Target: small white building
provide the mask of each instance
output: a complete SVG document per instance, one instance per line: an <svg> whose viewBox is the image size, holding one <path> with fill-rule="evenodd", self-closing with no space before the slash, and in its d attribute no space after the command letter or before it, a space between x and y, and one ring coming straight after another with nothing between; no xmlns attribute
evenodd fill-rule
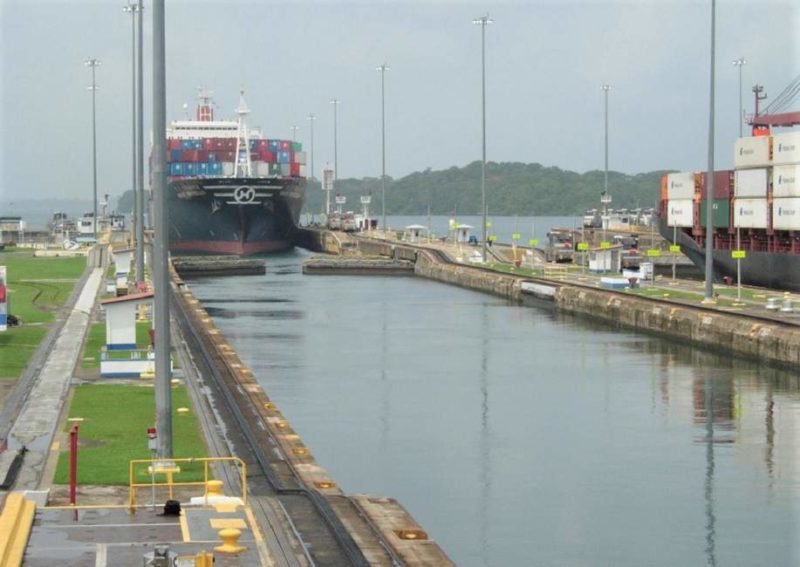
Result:
<svg viewBox="0 0 800 567"><path fill-rule="evenodd" d="M603 273L610 272L615 273L619 273L621 269L621 260L623 249L622 245L617 245L606 248L596 248L590 249L588 263L590 272Z"/></svg>
<svg viewBox="0 0 800 567"><path fill-rule="evenodd" d="M135 252L135 248L125 248L123 249L114 250L112 259L115 265L115 273L117 276L126 275L130 272L133 256Z"/></svg>
<svg viewBox="0 0 800 567"><path fill-rule="evenodd" d="M452 232L454 236L454 241L462 243L469 243L470 233L474 226L463 224L455 224L452 228Z"/></svg>
<svg viewBox="0 0 800 567"><path fill-rule="evenodd" d="M106 310L106 350L129 350L136 349L136 315L138 306L143 303L152 304L154 292L131 294L102 301L101 306Z"/></svg>
<svg viewBox="0 0 800 567"><path fill-rule="evenodd" d="M421 242L424 235L427 235L429 229L425 226L416 224L405 226L404 240L410 243L417 243Z"/></svg>

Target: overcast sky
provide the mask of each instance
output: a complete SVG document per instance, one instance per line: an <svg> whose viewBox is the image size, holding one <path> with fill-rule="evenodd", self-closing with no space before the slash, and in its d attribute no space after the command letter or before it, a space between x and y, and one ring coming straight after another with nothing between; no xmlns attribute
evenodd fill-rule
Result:
<svg viewBox="0 0 800 567"><path fill-rule="evenodd" d="M308 113L315 113L315 158L317 169L333 158L333 112L329 99L341 99L338 115L339 178L380 175L380 75L374 68L385 61L392 67L386 76L387 174L397 178L419 169L462 166L481 157L481 29L470 20L487 12L496 21L486 30L487 160L535 162L583 172L603 168L603 83L609 83L609 169L632 173L661 169L703 170L707 162L710 32L710 2L673 0L464 2L458 1L196 1L167 1L167 120L182 118L184 102L193 110L198 86L214 91L218 117L232 117L240 87L245 89L253 126L261 126L267 137L291 138L291 125L299 125L298 138L309 149ZM131 21L119 2L0 0L1 49L0 202L29 197L86 197L92 195L90 71L83 63L87 57L99 57L97 104L99 193L118 195L131 186ZM800 72L800 2L759 0L737 1L717 1L717 169L731 167L733 139L738 135L738 73L731 60L744 55L745 111L752 112L751 86L758 81L773 98ZM145 1L145 128L150 129L152 9Z"/></svg>

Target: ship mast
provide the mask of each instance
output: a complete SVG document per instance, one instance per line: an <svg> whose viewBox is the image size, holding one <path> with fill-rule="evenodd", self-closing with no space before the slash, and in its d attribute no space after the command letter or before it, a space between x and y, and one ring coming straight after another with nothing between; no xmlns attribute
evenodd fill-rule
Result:
<svg viewBox="0 0 800 567"><path fill-rule="evenodd" d="M246 122L246 117L250 111L246 104L244 97L244 90L240 90L240 95L239 106L236 111L238 118L238 127L236 151L236 165L233 177L251 177L252 175L248 132Z"/></svg>

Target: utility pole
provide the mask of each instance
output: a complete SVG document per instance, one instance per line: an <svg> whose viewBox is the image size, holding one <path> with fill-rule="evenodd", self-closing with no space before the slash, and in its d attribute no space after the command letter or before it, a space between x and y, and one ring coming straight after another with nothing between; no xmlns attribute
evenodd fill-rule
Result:
<svg viewBox="0 0 800 567"><path fill-rule="evenodd" d="M145 282L144 267L144 250L145 246L144 237L144 140L143 100L144 98L143 81L143 0L138 0L137 18L138 22L138 53L137 102L138 106L137 113L138 130L137 135L137 187L135 197L137 202L136 237L137 242L136 255L136 266L137 282Z"/></svg>
<svg viewBox="0 0 800 567"><path fill-rule="evenodd" d="M382 199L382 224L383 230L387 230L385 199L386 158L385 145L385 74L390 68L385 62L376 68L381 74L381 109L382 131L382 173L381 177Z"/></svg>
<svg viewBox="0 0 800 567"><path fill-rule="evenodd" d="M163 459L173 457L172 441L170 349L168 250L168 223L165 193L167 189L166 170L166 126L165 51L165 0L153 0L153 142L154 234L154 247L152 260L154 292L155 368L155 393L156 421L159 457Z"/></svg>
<svg viewBox="0 0 800 567"><path fill-rule="evenodd" d="M707 177L706 212L705 281L705 290L704 303L715 303L713 287L713 219L714 169L714 138L715 66L715 14L716 0L711 1L711 30L710 75L709 121L708 144L708 164Z"/></svg>
<svg viewBox="0 0 800 567"><path fill-rule="evenodd" d="M334 185L338 178L338 144L337 121L337 108L340 103L339 100L334 98L329 103L333 105L334 113L334 170L333 175Z"/></svg>
<svg viewBox="0 0 800 567"><path fill-rule="evenodd" d="M482 260L484 264L487 262L487 219L486 190L485 186L486 178L486 100L485 77L485 31L487 26L493 22L488 14L474 19L472 24L481 25L482 69L482 165L481 188L482 203L481 207L482 215L482 233L483 237L482 246Z"/></svg>
<svg viewBox="0 0 800 567"><path fill-rule="evenodd" d="M96 133L96 92L97 88L96 81L96 68L101 65L101 61L95 58L90 58L85 61L85 65L91 68L92 76L92 84L89 88L92 92L92 142L93 164L93 234L95 242L97 241L97 229L98 225L97 204L97 156Z"/></svg>
<svg viewBox="0 0 800 567"><path fill-rule="evenodd" d="M746 62L745 58L741 57L732 61L733 65L738 67L739 73L739 92L738 90L739 98L739 137L741 138L743 134L742 130L743 126L744 118L743 110L742 93L742 69Z"/></svg>
<svg viewBox="0 0 800 567"><path fill-rule="evenodd" d="M307 120L309 120L310 124L310 159L311 171L309 177L314 180L315 169L314 168L314 121L316 120L316 116L312 113L307 116Z"/></svg>
<svg viewBox="0 0 800 567"><path fill-rule="evenodd" d="M136 197L137 185L136 177L137 173L137 163L136 158L137 154L136 143L137 137L136 104L136 14L139 5L132 1L123 7L123 12L131 14L131 23L132 41L131 48L132 68L131 66L132 80L131 90L132 98L131 114L132 126L132 153L131 157L132 175L132 186L134 206L133 215L134 245L137 252L141 244L136 233L136 229L138 221L138 202ZM136 267L137 281L140 279L139 272L137 263Z"/></svg>

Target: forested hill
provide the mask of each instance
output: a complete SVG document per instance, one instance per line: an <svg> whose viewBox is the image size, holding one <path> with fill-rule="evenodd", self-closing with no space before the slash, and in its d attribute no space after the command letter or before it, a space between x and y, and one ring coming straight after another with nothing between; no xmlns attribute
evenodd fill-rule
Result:
<svg viewBox="0 0 800 567"><path fill-rule="evenodd" d="M604 171L592 171L582 174L553 167L515 162L503 163L488 162L486 180L487 207L492 215L562 215L579 214L589 208L599 208L604 182ZM416 172L399 179L386 179L386 202L387 214L420 214L426 212L430 204L431 214L449 214L454 210L461 214L476 214L480 212L481 192L481 163L476 161L462 168L454 167L445 170ZM662 171L632 175L609 171L609 190L614 208L653 207L658 198ZM359 196L371 192L373 196L373 211L379 210L381 190L380 178L342 179L337 182L336 191L347 196L347 209L360 209ZM323 196L318 183L308 183L306 211L314 213L320 212Z"/></svg>
<svg viewBox="0 0 800 567"><path fill-rule="evenodd" d="M600 197L604 183L603 171L592 171L582 174L537 164L488 162L486 185L488 211L495 215L565 215L580 214L587 209L600 207ZM461 168L455 166L445 170L416 172L399 179L386 179L386 214L424 214L430 208L431 214L479 214L481 198L481 163L477 161ZM658 199L662 171L630 175L609 171L609 190L614 208L653 207ZM334 191L347 197L346 210L360 210L360 195L373 194L372 213L380 211L381 184L379 177L360 179L339 179ZM309 180L304 211L316 214L322 211L324 195L318 181ZM119 210L125 212L132 208L131 196L127 194L120 199Z"/></svg>

